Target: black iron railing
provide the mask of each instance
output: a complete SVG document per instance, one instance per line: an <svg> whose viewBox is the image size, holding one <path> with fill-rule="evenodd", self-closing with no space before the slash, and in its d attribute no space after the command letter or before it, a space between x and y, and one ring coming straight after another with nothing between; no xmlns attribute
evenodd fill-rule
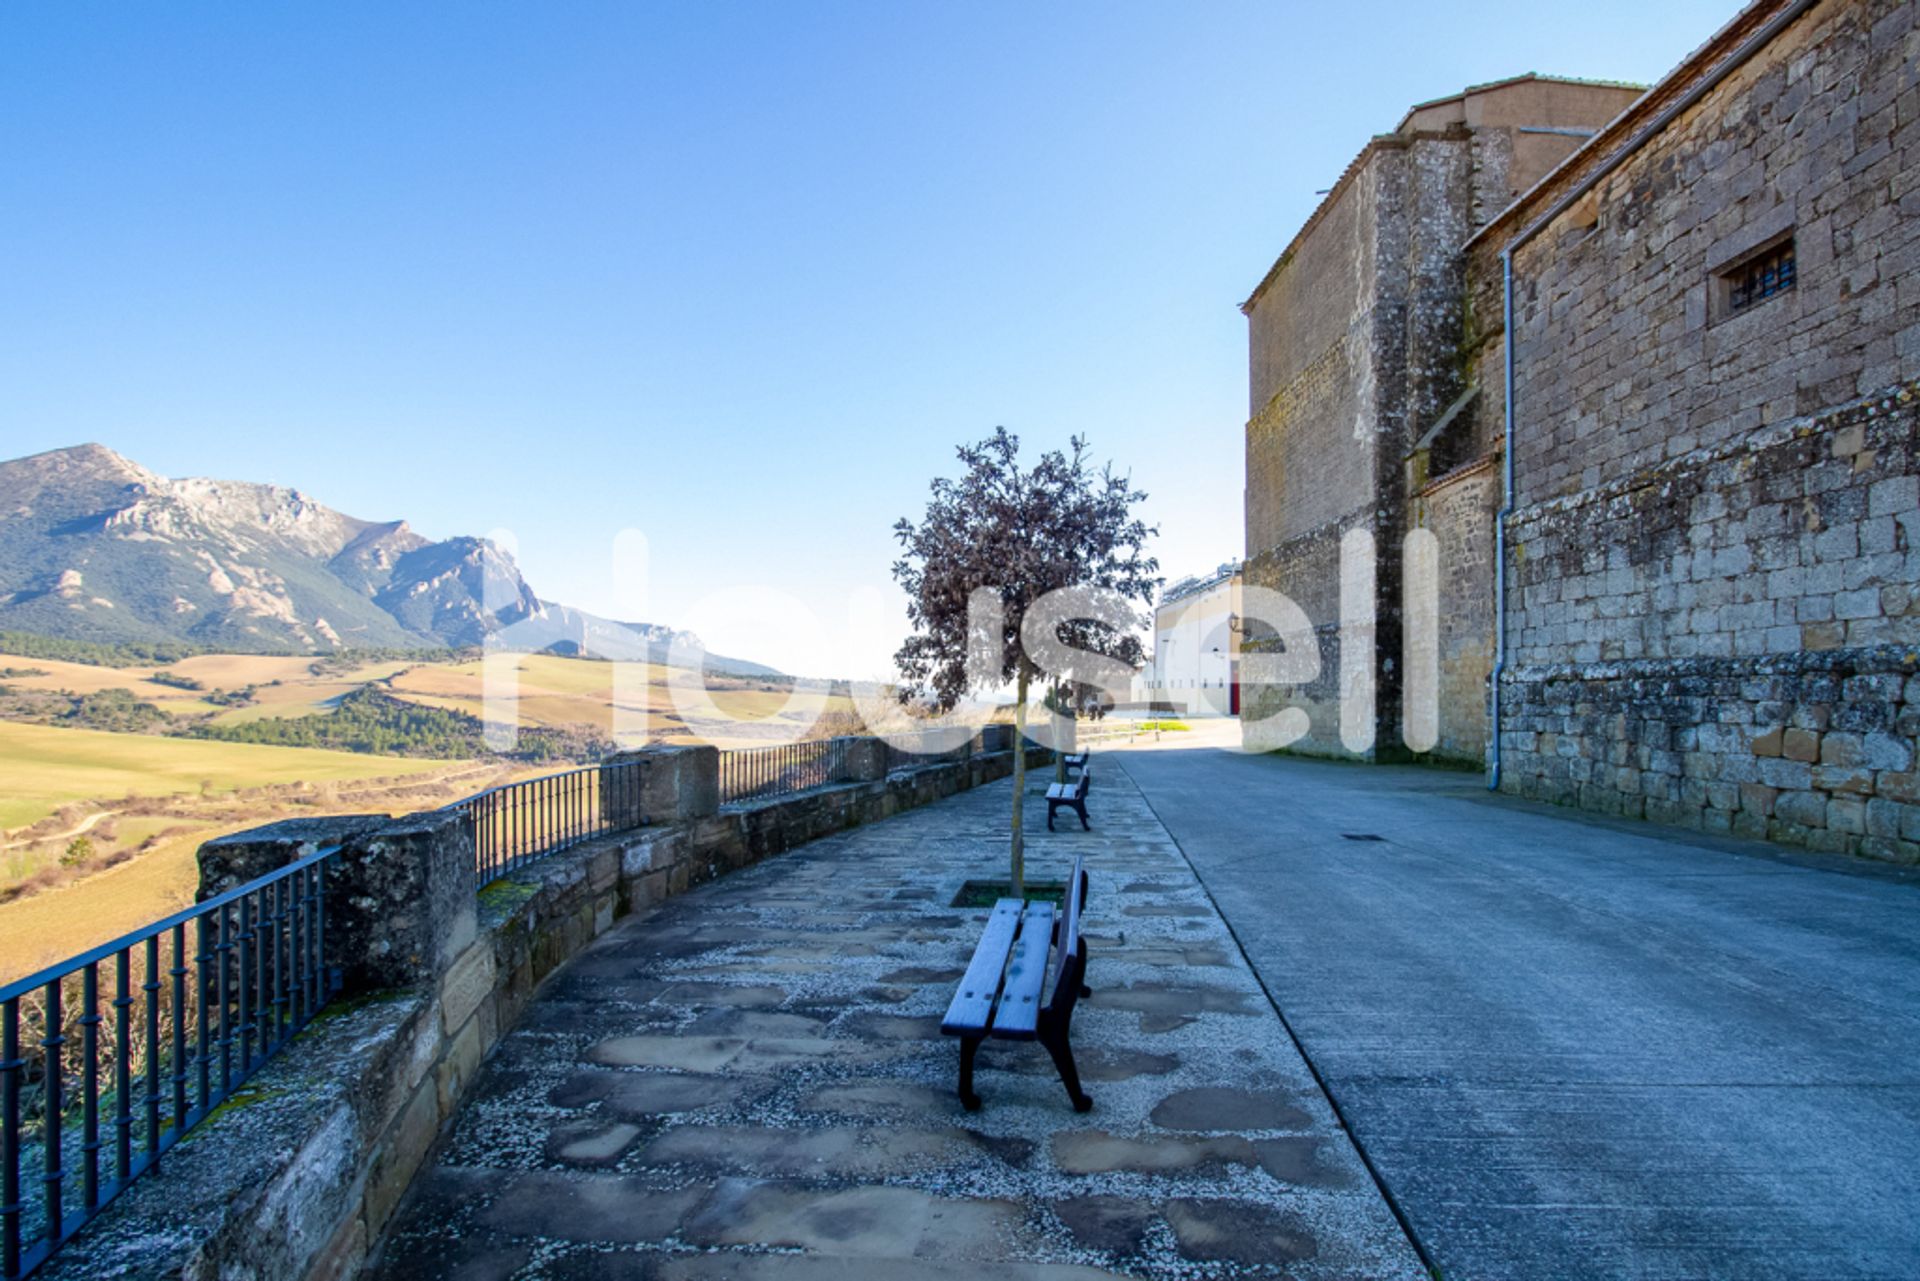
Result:
<svg viewBox="0 0 1920 1281"><path fill-rule="evenodd" d="M632 761L617 761L503 785L479 793L445 808L465 814L472 826L475 851L475 884L477 889L531 862L596 837L642 825L642 764Z"/></svg>
<svg viewBox="0 0 1920 1281"><path fill-rule="evenodd" d="M844 737L806 741L761 748L727 750L719 752L719 787L721 804L731 804L786 795L844 780L848 773L848 749L853 740Z"/></svg>
<svg viewBox="0 0 1920 1281"><path fill-rule="evenodd" d="M325 962L324 877L338 847L323 851L0 989L0 1278L13 1281L32 1271L133 1181L159 1165L163 1154L291 1039L325 1004L338 986Z"/></svg>
<svg viewBox="0 0 1920 1281"><path fill-rule="evenodd" d="M895 733L884 739L888 773L938 763L964 760L973 754L974 740L971 736L959 745L952 745L948 736L936 731L918 731L903 734Z"/></svg>

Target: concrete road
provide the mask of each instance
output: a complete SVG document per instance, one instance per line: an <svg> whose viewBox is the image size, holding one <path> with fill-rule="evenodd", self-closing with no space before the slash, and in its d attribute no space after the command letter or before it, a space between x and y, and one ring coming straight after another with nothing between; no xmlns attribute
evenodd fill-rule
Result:
<svg viewBox="0 0 1920 1281"><path fill-rule="evenodd" d="M1583 1278L1920 1278L1920 884L1903 874L1488 796L1478 776L1255 756L1198 745L1104 753L1135 780L1196 868L1421 1246L1447 1280Z"/></svg>

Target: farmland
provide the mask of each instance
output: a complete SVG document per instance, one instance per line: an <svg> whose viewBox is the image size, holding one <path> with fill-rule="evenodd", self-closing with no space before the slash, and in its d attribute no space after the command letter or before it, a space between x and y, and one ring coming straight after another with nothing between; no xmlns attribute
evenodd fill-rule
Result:
<svg viewBox="0 0 1920 1281"><path fill-rule="evenodd" d="M216 724L241 721L265 715L303 715L324 711L328 702L366 683L387 677L407 666L396 662L373 664L339 675L317 676L312 673L313 659L251 655L204 655L162 665L117 668L41 659L0 658L0 665L38 674L0 677L0 683L20 691L96 694L119 689L177 716L209 716ZM222 707L206 700L207 693L245 689L252 686L254 702L238 707ZM199 690L153 678L169 675L201 685Z"/></svg>
<svg viewBox="0 0 1920 1281"><path fill-rule="evenodd" d="M110 799L206 793L211 796L272 784L329 782L428 772L439 763L125 734L0 723L0 764L9 785L0 800L0 827L14 829L37 821L74 802L102 803Z"/></svg>
<svg viewBox="0 0 1920 1281"><path fill-rule="evenodd" d="M480 660L383 661L354 666L297 657L209 654L153 665L114 667L0 655L0 687L27 696L88 696L136 700L164 712L159 732L136 733L0 720L0 934L0 982L129 930L190 903L197 879L193 852L209 837L300 814L410 811L446 803L501 781L560 769L566 763L407 757L204 739L185 735L331 714L344 699L371 690L408 704L478 717L488 708L486 677ZM644 710L649 740L743 746L766 742L779 724L787 690L767 682L715 676L707 682L715 706L744 721L688 722L674 709L666 668L634 664L621 674L622 717L616 718L615 668L607 663L547 655L511 656L511 689L495 689L493 708L531 732L565 732L581 742L605 741ZM850 731L851 706L838 696L813 735Z"/></svg>
<svg viewBox="0 0 1920 1281"><path fill-rule="evenodd" d="M584 726L605 737L613 732L616 705L629 714L644 712L651 738L710 742L720 747L750 746L767 741L788 693L762 682L720 677L708 678L713 703L729 716L743 718L742 723L691 723L676 710L667 682L671 670L659 665L628 664L623 671L626 701L615 700L615 665L546 655L526 655L513 658L513 690L501 701L516 712L519 724L552 728ZM405 700L481 716L487 687L481 661L461 663L417 665L378 682L383 689ZM845 697L833 697L827 705L837 724L852 714L851 704Z"/></svg>
<svg viewBox="0 0 1920 1281"><path fill-rule="evenodd" d="M308 658L225 654L193 657L162 665L117 668L41 659L0 658L0 665L16 673L0 677L0 685L19 693L97 695L121 690L173 717L195 719L215 727L236 726L263 719L325 715L346 695L369 686L408 702L481 717L485 709L486 682L482 661L383 661L341 671ZM634 663L620 669L626 713L645 712L650 737L669 740L695 738L727 747L765 741L773 722L787 698L786 690L763 681L711 675L707 682L714 704L727 715L747 721L691 723L675 711L665 666ZM514 688L496 703L526 727L578 730L609 736L615 725L615 664L550 655L509 655ZM830 698L828 710L844 718L852 710L846 697Z"/></svg>
<svg viewBox="0 0 1920 1281"><path fill-rule="evenodd" d="M8 833L0 844L0 981L133 928L190 902L196 881L193 855L200 842L215 835L302 813L393 812L444 803L506 777L508 772L479 763L423 761L0 723L0 769L10 783L0 803ZM89 850L77 867L61 866L79 838Z"/></svg>

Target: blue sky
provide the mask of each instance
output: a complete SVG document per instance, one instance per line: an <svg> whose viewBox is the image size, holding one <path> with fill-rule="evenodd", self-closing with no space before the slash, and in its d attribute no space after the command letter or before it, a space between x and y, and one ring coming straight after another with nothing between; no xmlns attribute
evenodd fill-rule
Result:
<svg viewBox="0 0 1920 1281"><path fill-rule="evenodd" d="M275 481L367 519L406 518L428 536L513 530L526 575L546 597L617 612L608 548L618 530L640 528L653 549L648 615L678 624L705 616L713 647L815 673L874 674L896 635L844 633L856 592L893 620L891 522L916 512L956 444L1004 423L1037 448L1082 432L1146 488L1170 579L1240 552L1246 295L1351 156L1414 102L1522 71L1652 81L1733 14L1726 2L1626 0L1609 6L1205 4L88 4L62 0L0 9L0 275L0 455L97 440L163 473ZM821 631L712 616L697 604L711 590L761 584L793 594L820 618Z"/></svg>

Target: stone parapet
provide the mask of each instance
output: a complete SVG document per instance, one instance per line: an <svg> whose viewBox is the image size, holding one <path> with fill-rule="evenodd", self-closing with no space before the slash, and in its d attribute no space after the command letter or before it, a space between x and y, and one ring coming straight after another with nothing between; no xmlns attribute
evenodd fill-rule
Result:
<svg viewBox="0 0 1920 1281"><path fill-rule="evenodd" d="M375 1206L377 1222L391 1211L416 1165L401 1154L430 1145L439 1127L439 1112L415 1101L433 1085L431 1072L445 1045L430 995L417 990L337 1003L303 1031L292 1047L249 1080L215 1113L166 1154L160 1172L139 1180L34 1275L47 1281L92 1281L96 1278L281 1278L340 1275L365 1252L365 1207Z"/></svg>
<svg viewBox="0 0 1920 1281"><path fill-rule="evenodd" d="M1735 658L1657 659L1517 668L1502 685L1503 789L1533 798L1717 832L1905 863L1920 863L1920 772L1916 772L1915 734L1920 734L1920 658L1907 647L1872 647Z"/></svg>
<svg viewBox="0 0 1920 1281"><path fill-rule="evenodd" d="M63 1281L127 1275L254 1281L353 1277L500 1036L519 1019L543 981L627 913L642 912L701 883L827 834L887 817L1010 775L1014 756L1007 750L887 774L880 743L859 739L849 749L851 781L722 810L718 806L718 756L711 748L649 750L610 759L609 766L640 760L647 825L613 834L527 864L474 893L472 836L460 815L438 811L395 819L351 817L285 822L209 842L202 849L202 898L337 844L326 885L330 957L347 985L328 1010L166 1158L166 1176L144 1179L70 1243L38 1275ZM1029 748L1030 760L1051 760L1046 749Z"/></svg>

